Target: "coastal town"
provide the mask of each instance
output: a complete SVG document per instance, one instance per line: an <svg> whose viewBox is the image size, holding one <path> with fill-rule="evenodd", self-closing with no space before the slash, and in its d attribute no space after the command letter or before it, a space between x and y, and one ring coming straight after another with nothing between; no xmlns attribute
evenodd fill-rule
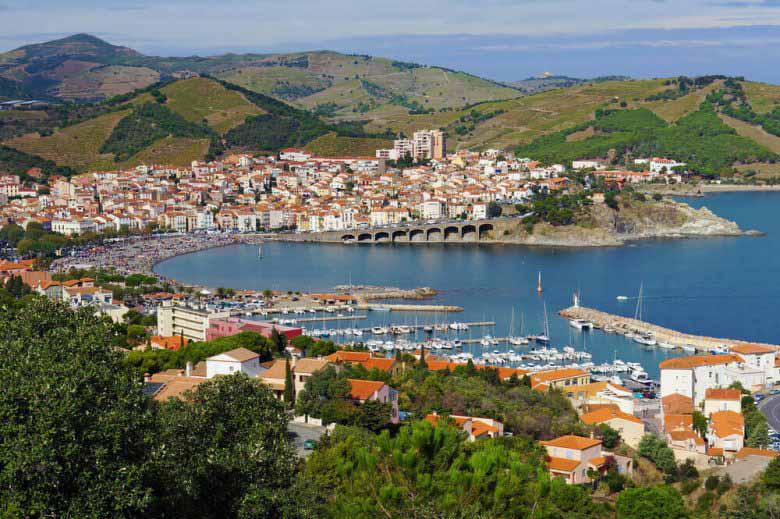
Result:
<svg viewBox="0 0 780 519"><path fill-rule="evenodd" d="M319 157L300 149L285 149L275 156L232 155L211 163L195 162L187 168L148 164L127 170L91 172L68 178L53 176L43 181L40 170L30 169L25 176L7 175L0 177L0 218L23 227L35 221L43 228L66 236L112 231L137 232L154 228L175 232L220 231L225 232L292 231L308 233L384 227L414 222L426 222L479 220L499 216L504 208L529 201L536 192L565 192L576 187L565 173L590 172L587 178L613 189L644 182L672 184L682 182L685 165L668 159L636 159L629 170L612 167L602 160L577 160L570 169L560 164L544 165L529 158L520 158L499 150L446 152L444 137L440 131L418 131L412 139L396 139L394 149L376 151L376 157ZM408 160L408 166L398 162Z"/></svg>

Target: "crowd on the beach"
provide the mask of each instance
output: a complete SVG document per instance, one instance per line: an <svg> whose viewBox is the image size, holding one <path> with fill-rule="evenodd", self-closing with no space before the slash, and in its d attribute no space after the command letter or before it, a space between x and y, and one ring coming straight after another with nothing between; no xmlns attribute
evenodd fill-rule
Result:
<svg viewBox="0 0 780 519"><path fill-rule="evenodd" d="M134 236L101 245L89 247L73 252L67 257L55 260L50 268L54 271L66 271L72 268L81 268L88 267L113 270L124 275L139 273L152 275L154 265L168 258L207 249L242 243L253 243L259 240L256 236L235 234L216 233L212 234L191 234Z"/></svg>

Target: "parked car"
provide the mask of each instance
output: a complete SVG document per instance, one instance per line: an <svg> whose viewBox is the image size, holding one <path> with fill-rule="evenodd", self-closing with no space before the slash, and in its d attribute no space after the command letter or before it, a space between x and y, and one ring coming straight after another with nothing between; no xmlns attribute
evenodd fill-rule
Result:
<svg viewBox="0 0 780 519"><path fill-rule="evenodd" d="M308 439L303 442L303 446L304 450L312 450L316 447L317 443L317 441L313 439Z"/></svg>

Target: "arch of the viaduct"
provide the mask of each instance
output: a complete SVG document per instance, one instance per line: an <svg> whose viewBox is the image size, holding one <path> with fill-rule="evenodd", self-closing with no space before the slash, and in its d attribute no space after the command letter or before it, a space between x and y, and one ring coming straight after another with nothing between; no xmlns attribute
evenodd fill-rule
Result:
<svg viewBox="0 0 780 519"><path fill-rule="evenodd" d="M493 224L488 222L482 223L469 223L451 224L444 226L409 227L383 230L368 230L361 232L349 232L340 235L340 239L346 242L369 243L390 243L425 242L473 242L492 237L495 228Z"/></svg>

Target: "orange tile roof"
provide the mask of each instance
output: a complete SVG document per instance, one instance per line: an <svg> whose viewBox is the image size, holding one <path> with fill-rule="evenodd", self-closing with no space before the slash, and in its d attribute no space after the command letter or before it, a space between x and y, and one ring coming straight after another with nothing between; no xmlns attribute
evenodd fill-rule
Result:
<svg viewBox="0 0 780 519"><path fill-rule="evenodd" d="M741 400L742 394L740 390L736 389L730 389L710 388L705 391L705 398L713 400Z"/></svg>
<svg viewBox="0 0 780 519"><path fill-rule="evenodd" d="M372 381L352 379L347 379L350 384L350 397L357 400L366 400L368 399L385 385L385 383L380 381Z"/></svg>
<svg viewBox="0 0 780 519"><path fill-rule="evenodd" d="M736 455L736 459L742 459L748 456L754 456L775 457L779 456L780 452L773 451L761 449L756 448L744 447Z"/></svg>
<svg viewBox="0 0 780 519"><path fill-rule="evenodd" d="M155 344L161 348L174 351L178 351L182 347L187 345L189 341L186 337L176 336L161 336L151 336L150 341L154 346Z"/></svg>
<svg viewBox="0 0 780 519"><path fill-rule="evenodd" d="M673 441L680 441L693 440L697 444L704 444L704 440L698 436L695 432L689 429L679 430L672 431L668 433Z"/></svg>
<svg viewBox="0 0 780 519"><path fill-rule="evenodd" d="M607 458L603 456L598 456L600 457L593 458L588 461L589 465L591 465L598 468L602 466L607 462Z"/></svg>
<svg viewBox="0 0 780 519"><path fill-rule="evenodd" d="M335 362L341 361L342 362L363 362L367 360L371 357L371 353L369 352L341 351L337 351L325 357L328 361Z"/></svg>
<svg viewBox="0 0 780 519"><path fill-rule="evenodd" d="M687 396L677 393L673 393L662 397L662 405L664 414L693 414L693 399Z"/></svg>
<svg viewBox="0 0 780 519"><path fill-rule="evenodd" d="M710 417L712 431L720 438L722 438L733 435L744 436L744 420L742 414L732 411L720 411L713 413Z"/></svg>
<svg viewBox="0 0 780 519"><path fill-rule="evenodd" d="M493 426L477 421L473 421L472 428L472 436L478 438L484 435L491 433L498 433L499 429Z"/></svg>
<svg viewBox="0 0 780 519"><path fill-rule="evenodd" d="M584 376L588 376L588 373L582 370L573 368L563 368L550 371L532 374L531 377L532 382L543 383L572 378Z"/></svg>
<svg viewBox="0 0 780 519"><path fill-rule="evenodd" d="M549 469L553 471L564 472L573 472L580 465L580 461L576 460L572 460L564 458L552 457L548 456L546 459Z"/></svg>
<svg viewBox="0 0 780 519"><path fill-rule="evenodd" d="M724 449L722 448L717 448L711 447L707 449L707 455L712 456L718 456L723 457L724 455Z"/></svg>
<svg viewBox="0 0 780 519"><path fill-rule="evenodd" d="M572 435L565 435L549 441L544 441L540 442L543 446L548 446L564 448L578 450L582 450L601 444L601 440L595 439Z"/></svg>
<svg viewBox="0 0 780 519"><path fill-rule="evenodd" d="M371 358L361 363L369 371L375 368L383 371L388 372L392 369L396 362L394 358Z"/></svg>
<svg viewBox="0 0 780 519"><path fill-rule="evenodd" d="M304 358L297 360L293 368L294 373L312 374L327 366L330 362L326 359Z"/></svg>
<svg viewBox="0 0 780 519"><path fill-rule="evenodd" d="M689 414L670 414L664 416L664 430L668 432L676 430L690 429L693 424L693 417Z"/></svg>
<svg viewBox="0 0 780 519"><path fill-rule="evenodd" d="M743 358L735 354L721 354L719 355L711 355L689 356L671 358L663 361L658 365L662 369L691 369L702 366L711 365L727 364L735 362L744 362Z"/></svg>
<svg viewBox="0 0 780 519"><path fill-rule="evenodd" d="M581 421L590 425L603 423L615 419L620 419L639 424L642 423L641 419L621 411L610 408L603 408L584 414L580 417Z"/></svg>
<svg viewBox="0 0 780 519"><path fill-rule="evenodd" d="M774 353L777 349L757 344L745 343L736 345L732 346L729 348L733 352L743 354L759 354Z"/></svg>

